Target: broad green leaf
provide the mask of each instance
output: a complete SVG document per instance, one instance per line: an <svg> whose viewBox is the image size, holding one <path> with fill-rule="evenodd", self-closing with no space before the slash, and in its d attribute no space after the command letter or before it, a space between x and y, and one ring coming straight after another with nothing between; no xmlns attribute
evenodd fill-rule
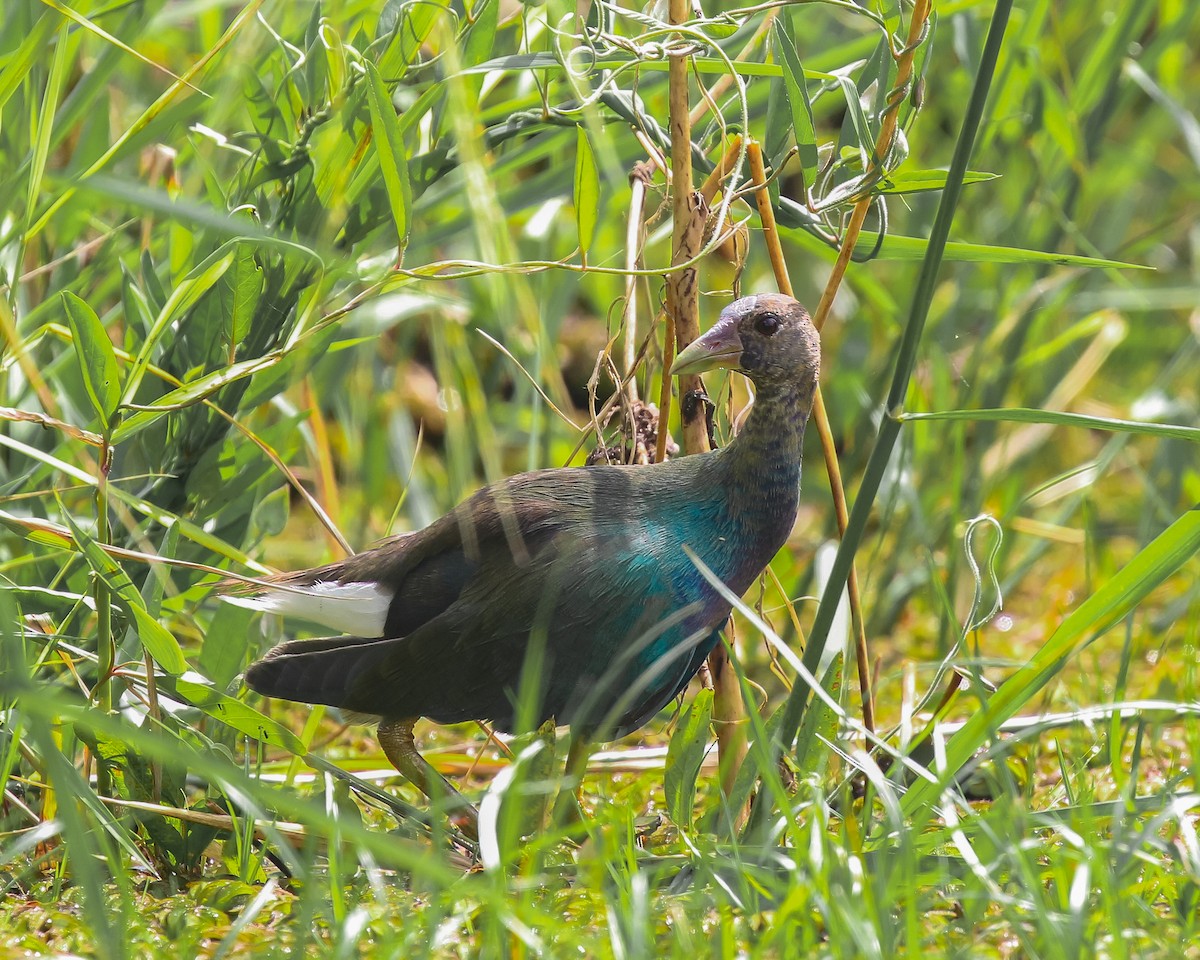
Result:
<svg viewBox="0 0 1200 960"><path fill-rule="evenodd" d="M340 97L345 87L348 71L346 49L340 34L331 28L320 33L320 42L325 52L324 63L325 67L327 96L333 101Z"/></svg>
<svg viewBox="0 0 1200 960"><path fill-rule="evenodd" d="M153 876L153 867L146 859L135 838L116 815L105 806L88 780L83 777L62 751L62 746L43 713L37 722L28 725L26 734L42 758L44 766L43 774L50 787L65 801L57 805L58 814L64 821L64 836L75 835L76 869L82 883L99 890L102 886L97 862L103 855L103 846L97 843L96 826L113 840L136 867ZM26 695L21 700L23 711L38 714L48 702L55 703L56 697L44 690L40 695ZM65 704L59 701L54 705L61 711L52 718L55 726L64 721L70 722L72 711L83 709L77 704ZM124 956L119 951L100 951L101 955ZM104 927L97 925L93 929L103 933ZM114 868L118 865L109 860ZM82 815L87 812L87 821Z"/></svg>
<svg viewBox="0 0 1200 960"><path fill-rule="evenodd" d="M468 32L462 54L462 60L465 66L473 66L484 61L493 50L498 23L501 0L476 0L472 7L471 16L473 23Z"/></svg>
<svg viewBox="0 0 1200 960"><path fill-rule="evenodd" d="M820 742L820 736L832 741L836 734L838 718L823 699L816 697L805 714L796 742L796 763L801 777L817 769L818 761L828 756L828 750ZM840 702L841 690L844 679L844 653L838 652L834 657L822 681L822 685L833 701Z"/></svg>
<svg viewBox="0 0 1200 960"><path fill-rule="evenodd" d="M767 108L762 147L765 160L772 167L778 167L790 146L791 139L789 135L792 125L786 120L790 113L790 104L786 85L780 80L769 80L767 84Z"/></svg>
<svg viewBox="0 0 1200 960"><path fill-rule="evenodd" d="M692 821L697 781L703 761L708 749L709 733L713 702L713 690L704 689L698 692L691 704L685 709L668 747L663 786L669 815L674 823L682 829L689 829Z"/></svg>
<svg viewBox="0 0 1200 960"><path fill-rule="evenodd" d="M448 5L401 0L401 2L388 2L380 16L379 33L390 37L390 41L377 63L379 73L395 80L402 78L412 64L420 58L422 48L439 18L444 18L449 23L451 11Z"/></svg>
<svg viewBox="0 0 1200 960"><path fill-rule="evenodd" d="M577 127L577 147L574 177L574 198L580 249L585 259L593 239L599 211L599 177L595 156L583 125Z"/></svg>
<svg viewBox="0 0 1200 960"><path fill-rule="evenodd" d="M888 194L904 194L938 190L942 190L946 182L947 170L914 170L897 172L886 178L877 188L877 192ZM964 184L984 182L996 179L1001 175L987 172L967 171L962 179Z"/></svg>
<svg viewBox="0 0 1200 960"><path fill-rule="evenodd" d="M1032 263L1095 268L1150 270L1155 268L1146 265L1070 254L1049 252L1022 248L961 242L946 242L942 260L959 262L1014 263ZM888 234L877 251L875 247L876 241L874 236L862 239L856 244L855 252L860 258L874 253L874 259L897 261L922 261L930 242L925 238ZM779 228L782 234L797 243L801 248L832 256L826 244L801 227L780 223ZM785 198L777 209L777 215L793 224L799 220L811 218L810 212L795 202Z"/></svg>
<svg viewBox="0 0 1200 960"><path fill-rule="evenodd" d="M1099 430L1104 431L1168 437L1194 442L1200 442L1200 427L1126 420L1048 410L1024 408L966 409L903 414L898 418L905 421L926 421L1013 422L1049 424Z"/></svg>
<svg viewBox="0 0 1200 960"><path fill-rule="evenodd" d="M228 603L219 603L208 626L208 630L204 631L200 653L196 662L198 670L220 689L224 689L244 667L247 647L246 639L250 634L250 621L253 615L251 610Z"/></svg>
<svg viewBox="0 0 1200 960"><path fill-rule="evenodd" d="M855 83L849 77L840 75L834 78L843 94L847 107L847 119L853 129L856 143L853 147L857 150L863 170L869 168L874 148L874 142L869 121L863 109Z"/></svg>
<svg viewBox="0 0 1200 960"><path fill-rule="evenodd" d="M408 136L417 125L446 95L445 86L441 84L435 84L428 89L409 107L398 118L399 128L402 136ZM346 203L355 204L363 194L376 184L379 178L379 156L377 152L370 152L358 163L346 193Z"/></svg>
<svg viewBox="0 0 1200 960"><path fill-rule="evenodd" d="M166 765L160 768L160 780L156 788L154 771L149 760L123 739L92 727L85 722L77 722L73 726L76 736L90 747L95 757L110 768L116 797L143 802L167 802L181 807L185 802L185 796L179 772ZM169 853L176 862L182 862L186 858L187 844L183 836L165 817L140 811L131 811L133 817L143 828L154 843Z"/></svg>
<svg viewBox="0 0 1200 960"><path fill-rule="evenodd" d="M965 262L1020 263L1047 263L1070 266L1144 270L1153 268L1143 265L1099 258L1010 247L960 242L946 242L943 260ZM923 259L929 242L925 239L898 235L887 235L878 254L879 259L908 261ZM866 253L874 246L874 239L861 240L856 246L856 252Z"/></svg>
<svg viewBox="0 0 1200 960"><path fill-rule="evenodd" d="M171 633L146 611L143 597L121 566L101 548L97 542L77 524L69 511L63 508L62 514L71 531L76 545L80 550L94 573L104 581L112 592L113 599L134 622L142 645L155 661L169 674L178 675L187 669L187 663L177 642Z"/></svg>
<svg viewBox="0 0 1200 960"><path fill-rule="evenodd" d="M180 698L196 707L208 715L257 740L283 749L296 756L304 756L307 752L302 741L289 730L250 706L220 692L197 673L192 672L174 679L173 690Z"/></svg>
<svg viewBox="0 0 1200 960"><path fill-rule="evenodd" d="M120 376L113 345L97 315L82 299L70 292L63 292L62 300L72 334L76 354L85 387L102 426L108 428L120 401Z"/></svg>
<svg viewBox="0 0 1200 960"><path fill-rule="evenodd" d="M551 719L543 723L533 735L542 745L541 749L535 750L521 763L517 781L518 789L525 793L525 798L517 809L516 817L517 825L516 836L521 837L534 836L545 829L555 798L554 791L539 788L544 784L555 783L560 774L560 764L555 752L556 736L555 720Z"/></svg>
<svg viewBox="0 0 1200 960"><path fill-rule="evenodd" d="M408 244L412 203L412 191L404 145L396 112L387 89L375 65L368 60L366 64L373 142L390 203L401 253Z"/></svg>
<svg viewBox="0 0 1200 960"><path fill-rule="evenodd" d="M148 333L153 324L153 314L146 295L137 284L135 276L122 264L122 282L121 307L126 330L136 331L143 336Z"/></svg>
<svg viewBox="0 0 1200 960"><path fill-rule="evenodd" d="M869 182L866 174L859 175L840 184L820 198L820 209L828 209L867 194L890 194L899 195L940 190L945 187L947 172L940 170L915 170L907 173L896 174L881 180ZM998 175L979 172L968 172L963 179L964 184L980 182L996 179Z"/></svg>
<svg viewBox="0 0 1200 960"><path fill-rule="evenodd" d="M993 735L999 726L1032 700L1057 675L1085 643L1105 632L1131 613L1147 595L1184 566L1200 551L1200 507L1191 508L1143 549L1064 620L1037 653L998 688L945 744L945 777L954 776ZM922 779L916 782L902 800L905 814L919 817L918 826L934 814L931 808L938 798L939 786Z"/></svg>
<svg viewBox="0 0 1200 960"><path fill-rule="evenodd" d="M241 361L185 384L171 391L152 403L126 417L113 434L113 442L118 443L128 439L166 414L201 401L229 384L253 375L278 363L282 356L279 352L251 360Z"/></svg>
<svg viewBox="0 0 1200 960"><path fill-rule="evenodd" d="M248 243L238 243L233 270L225 279L232 292L231 308L225 322L225 339L234 349L242 341L250 330L256 308L261 295L263 280L262 270L255 259L252 245Z"/></svg>
<svg viewBox="0 0 1200 960"><path fill-rule="evenodd" d="M139 351L128 377L122 397L122 403L129 403L133 401L159 341L172 324L189 309L220 280L233 261L234 252L228 242L194 268L169 295Z"/></svg>
<svg viewBox="0 0 1200 960"><path fill-rule="evenodd" d="M797 53L795 43L785 26L786 18L778 18L775 23L775 48L782 69L803 178L805 190L811 190L815 183L818 166L818 155L812 106L806 87L803 67Z"/></svg>

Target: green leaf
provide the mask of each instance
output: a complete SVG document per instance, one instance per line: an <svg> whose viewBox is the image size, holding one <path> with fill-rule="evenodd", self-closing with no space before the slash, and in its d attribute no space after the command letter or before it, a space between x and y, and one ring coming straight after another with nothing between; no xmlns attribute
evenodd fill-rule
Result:
<svg viewBox="0 0 1200 960"><path fill-rule="evenodd" d="M59 30L57 41L53 45L54 54L51 63L38 120L34 127L36 133L34 147L30 161L30 171L27 181L25 206L26 228L33 215L39 197L53 130L56 110L59 105L59 99L65 76L72 65L67 53L71 46L68 40L69 31L65 23Z"/></svg>
<svg viewBox="0 0 1200 960"><path fill-rule="evenodd" d="M27 82L33 65L47 49L49 39L61 19L49 13L44 13L34 24L17 48L7 52L0 60L0 111L14 92Z"/></svg>
<svg viewBox="0 0 1200 960"><path fill-rule="evenodd" d="M805 714L796 742L796 764L801 777L816 770L819 761L828 757L828 749L822 749L819 737L832 741L835 737L839 718L823 699L817 697ZM844 679L844 654L840 652L835 655L822 681L822 686L835 702L840 702L841 690Z"/></svg>
<svg viewBox="0 0 1200 960"><path fill-rule="evenodd" d="M870 174L861 174L840 184L820 198L820 209L829 209L853 199L870 194L887 194L900 195L941 190L945 185L948 172L941 170L914 170L907 173L899 173L881 180L874 180ZM964 184L988 181L999 178L996 174L977 172L967 172L962 180Z"/></svg>
<svg viewBox="0 0 1200 960"><path fill-rule="evenodd" d="M197 662L197 669L219 688L224 689L244 667L252 611L229 603L219 603L203 635L201 650Z"/></svg>
<svg viewBox="0 0 1200 960"><path fill-rule="evenodd" d="M473 23L468 32L463 49L462 58L464 66L473 66L484 61L494 48L501 0L476 0L472 8L471 15Z"/></svg>
<svg viewBox="0 0 1200 960"><path fill-rule="evenodd" d="M420 59L423 45L439 19L449 21L450 7L439 3L427 3L404 0L398 3L387 3L380 17L380 35L389 35L390 41L378 59L379 74L400 80L414 62Z"/></svg>
<svg viewBox="0 0 1200 960"><path fill-rule="evenodd" d="M89 746L97 760L110 769L116 797L144 802L165 802L182 807L185 797L178 771L166 766L160 768L162 778L159 789L155 790L155 777L150 762L125 740L91 727L85 722L76 722L73 726L76 736ZM155 845L169 854L176 863L182 863L187 857L187 843L183 835L163 816L142 811L131 811L131 815L143 828Z"/></svg>
<svg viewBox="0 0 1200 960"><path fill-rule="evenodd" d="M578 126L577 131L577 149L574 176L574 199L580 248L584 258L591 246L598 218L600 193L598 169L591 145L583 126Z"/></svg>
<svg viewBox="0 0 1200 960"><path fill-rule="evenodd" d="M1200 442L1200 428L1171 424L1163 424L1028 408L995 408L991 409L967 409L901 414L898 418L904 421L927 421L1012 422L1048 424L1077 427L1113 432L1169 437L1194 442Z"/></svg>
<svg viewBox="0 0 1200 960"><path fill-rule="evenodd" d="M998 688L945 745L945 778L954 776L994 734L998 727L1034 698L1063 668L1085 643L1105 632L1132 612L1146 596L1200 552L1200 507L1194 507L1175 521L1066 618L1033 657ZM907 815L919 814L921 823L934 814L929 808L936 802L940 786L922 779L916 782L902 800Z"/></svg>
<svg viewBox="0 0 1200 960"><path fill-rule="evenodd" d="M118 406L120 397L120 384L119 371L113 345L97 315L86 303L73 293L63 292L62 298L84 384L102 426L107 429Z"/></svg>
<svg viewBox="0 0 1200 960"><path fill-rule="evenodd" d="M854 83L849 77L838 75L835 79L843 94L847 107L847 120L853 130L856 143L853 148L857 150L863 170L869 168L874 148L874 144L869 121L863 109L858 90Z"/></svg>
<svg viewBox="0 0 1200 960"><path fill-rule="evenodd" d="M245 734L265 743L281 748L296 756L304 756L307 752L302 741L289 730L248 705L222 693L197 674L191 672L185 677L177 677L173 683L173 690L178 697L196 707L206 714Z"/></svg>
<svg viewBox="0 0 1200 960"><path fill-rule="evenodd" d="M1045 130L1059 147L1068 161L1073 165L1077 166L1083 153L1082 138L1078 125L1067 103L1059 89L1050 80L1043 76L1041 87L1043 98L1042 122Z"/></svg>
<svg viewBox="0 0 1200 960"><path fill-rule="evenodd" d="M124 388L122 403L129 403L133 401L158 342L176 319L184 314L219 281L233 261L234 253L229 244L224 244L192 270L167 298L139 351Z"/></svg>
<svg viewBox="0 0 1200 960"><path fill-rule="evenodd" d="M262 270L255 259L252 245L248 243L238 243L232 273L226 277L226 283L231 288L232 300L229 312L225 319L224 338L233 349L242 341L250 330L256 308L261 295L263 280Z"/></svg>
<svg viewBox="0 0 1200 960"><path fill-rule="evenodd" d="M229 384L253 375L279 363L282 355L277 352L262 357L233 364L176 388L154 402L126 417L113 434L113 442L121 442L128 439L166 414L201 401Z"/></svg>
<svg viewBox="0 0 1200 960"><path fill-rule="evenodd" d="M704 689L698 692L691 704L685 709L668 747L663 783L668 812L673 822L682 829L689 829L692 823L697 781L703 761L708 749L709 733L713 702L713 690Z"/></svg>
<svg viewBox="0 0 1200 960"><path fill-rule="evenodd" d="M412 192L403 140L396 112L387 89L375 65L368 60L366 64L373 142L389 200L401 251L406 247L409 235L412 203Z"/></svg>
<svg viewBox="0 0 1200 960"><path fill-rule="evenodd" d="M1060 265L1123 269L1154 269L1144 265L1099 258L1010 247L960 242L946 242L943 259L960 262L1021 263L1047 263ZM878 254L878 259L907 261L923 259L929 242L922 238L894 235L887 235ZM874 238L859 241L855 252L868 253L874 245Z"/></svg>
<svg viewBox="0 0 1200 960"><path fill-rule="evenodd" d="M775 20L775 49L782 68L792 120L792 126L797 144L805 189L810 191L815 183L818 167L818 156L812 107L805 83L803 66L796 52L796 44L786 28L784 17Z"/></svg>
<svg viewBox="0 0 1200 960"><path fill-rule="evenodd" d="M124 570L96 541L77 524L69 511L64 508L62 514L73 535L76 544L94 573L107 584L115 601L135 624L140 642L153 659L169 674L177 675L187 670L187 664L178 643L170 632L147 612L143 597Z"/></svg>
<svg viewBox="0 0 1200 960"><path fill-rule="evenodd" d="M877 192L887 194L904 194L939 190L943 189L948 175L948 171L932 169L933 170L916 170L894 173L878 185ZM968 171L963 176L963 184L983 182L998 179L1000 175L988 172Z"/></svg>

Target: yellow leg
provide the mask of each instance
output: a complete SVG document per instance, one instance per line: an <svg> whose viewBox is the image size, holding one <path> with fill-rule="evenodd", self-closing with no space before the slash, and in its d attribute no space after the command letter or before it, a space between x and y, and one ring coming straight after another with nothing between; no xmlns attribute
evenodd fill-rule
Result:
<svg viewBox="0 0 1200 960"><path fill-rule="evenodd" d="M448 802L450 820L471 840L478 840L478 812L416 749L413 731L417 718L383 720L378 729L377 738L387 758L403 776L433 802Z"/></svg>

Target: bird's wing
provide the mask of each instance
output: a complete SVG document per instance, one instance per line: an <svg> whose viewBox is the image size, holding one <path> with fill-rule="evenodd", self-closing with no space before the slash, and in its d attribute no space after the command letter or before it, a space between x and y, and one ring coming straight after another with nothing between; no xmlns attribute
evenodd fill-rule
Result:
<svg viewBox="0 0 1200 960"><path fill-rule="evenodd" d="M290 583L329 604L328 595L367 593L385 601L372 607L372 643L356 639L294 642L276 650L247 676L262 692L392 717L427 716L442 722L488 718L504 729L538 723L552 715L562 721L619 729L659 707L686 682L711 644L713 623L697 619L695 584L699 576L681 549L680 520L669 507L674 495L642 488L645 469L595 468L525 474L483 490L427 529L336 564L294 577ZM343 630L344 616L320 621Z"/></svg>
<svg viewBox="0 0 1200 960"><path fill-rule="evenodd" d="M591 470L584 488L574 490L556 483L552 490L512 490L519 546L513 547L514 533L493 522L479 524L475 565L453 604L394 644L379 662L361 669L351 686L357 710L417 714L445 722L487 718L503 729L534 725L553 715L561 722L619 730L672 697L690 677L713 642L713 620L724 619L719 612L701 610L694 585L701 580L682 549L677 524L658 507L649 511L626 471Z"/></svg>
<svg viewBox="0 0 1200 960"><path fill-rule="evenodd" d="M450 608L486 560L503 564L505 558L519 567L551 536L574 519L570 510L561 510L561 501L538 494L550 476L565 471L545 471L522 475L480 491L434 523L419 531L391 538L377 546L339 562L278 576L252 594L237 594L225 597L229 603L306 620L358 638L395 638L405 636Z"/></svg>

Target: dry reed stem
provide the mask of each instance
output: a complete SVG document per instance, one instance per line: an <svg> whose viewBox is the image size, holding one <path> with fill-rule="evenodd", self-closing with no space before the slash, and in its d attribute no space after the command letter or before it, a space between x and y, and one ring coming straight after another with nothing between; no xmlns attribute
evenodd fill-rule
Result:
<svg viewBox="0 0 1200 960"><path fill-rule="evenodd" d="M688 92L689 58L680 56L670 59L668 81L673 217L672 266L692 260L702 248L708 206L700 192L694 190L691 151L691 123ZM728 793L745 754L744 711L740 688L724 644L719 644L708 659L714 687L714 707L722 787ZM668 278L667 343L681 350L699 336L698 272L694 266L672 272ZM695 374L679 377L684 454L703 453L709 449L706 411L703 402L691 402L702 396L702 381ZM683 24L691 17L690 0L670 0L669 12L671 25ZM664 357L664 397L669 397L669 365ZM666 423L667 409L660 405L660 422ZM666 432L663 428L658 436L661 454ZM670 346L665 346L664 355L671 353Z"/></svg>
<svg viewBox="0 0 1200 960"><path fill-rule="evenodd" d="M840 245L838 255L812 319L815 327L820 331L824 326L834 299L843 279L863 224L872 202L872 197L868 195L861 198L855 205ZM925 29L930 10L930 0L915 0L906 45L897 59L897 78L893 90L901 97L912 75L913 60L917 45ZM873 169L880 166L890 151L895 134L899 110L894 99L889 98L889 109L884 112L871 161ZM864 726L874 731L873 703L870 698L870 673L864 634L856 645L857 666L863 693ZM814 414L826 459L827 466L836 469L836 456L828 430L828 419L819 390L814 403ZM861 632L861 613L857 601L858 587L856 574L852 566L847 585L857 632ZM838 505L840 483L834 484L832 472L831 477L840 531L844 534L847 518L843 491Z"/></svg>
<svg viewBox="0 0 1200 960"><path fill-rule="evenodd" d="M755 198L762 222L764 238L779 289L789 296L794 296L766 184L766 174L760 146L756 140L748 145L748 159L755 188ZM856 568L852 565L847 586L853 628L864 726L871 732L876 730L868 651ZM817 427L830 485L840 537L845 535L848 522L848 509L833 436L819 384L814 399L813 418Z"/></svg>

